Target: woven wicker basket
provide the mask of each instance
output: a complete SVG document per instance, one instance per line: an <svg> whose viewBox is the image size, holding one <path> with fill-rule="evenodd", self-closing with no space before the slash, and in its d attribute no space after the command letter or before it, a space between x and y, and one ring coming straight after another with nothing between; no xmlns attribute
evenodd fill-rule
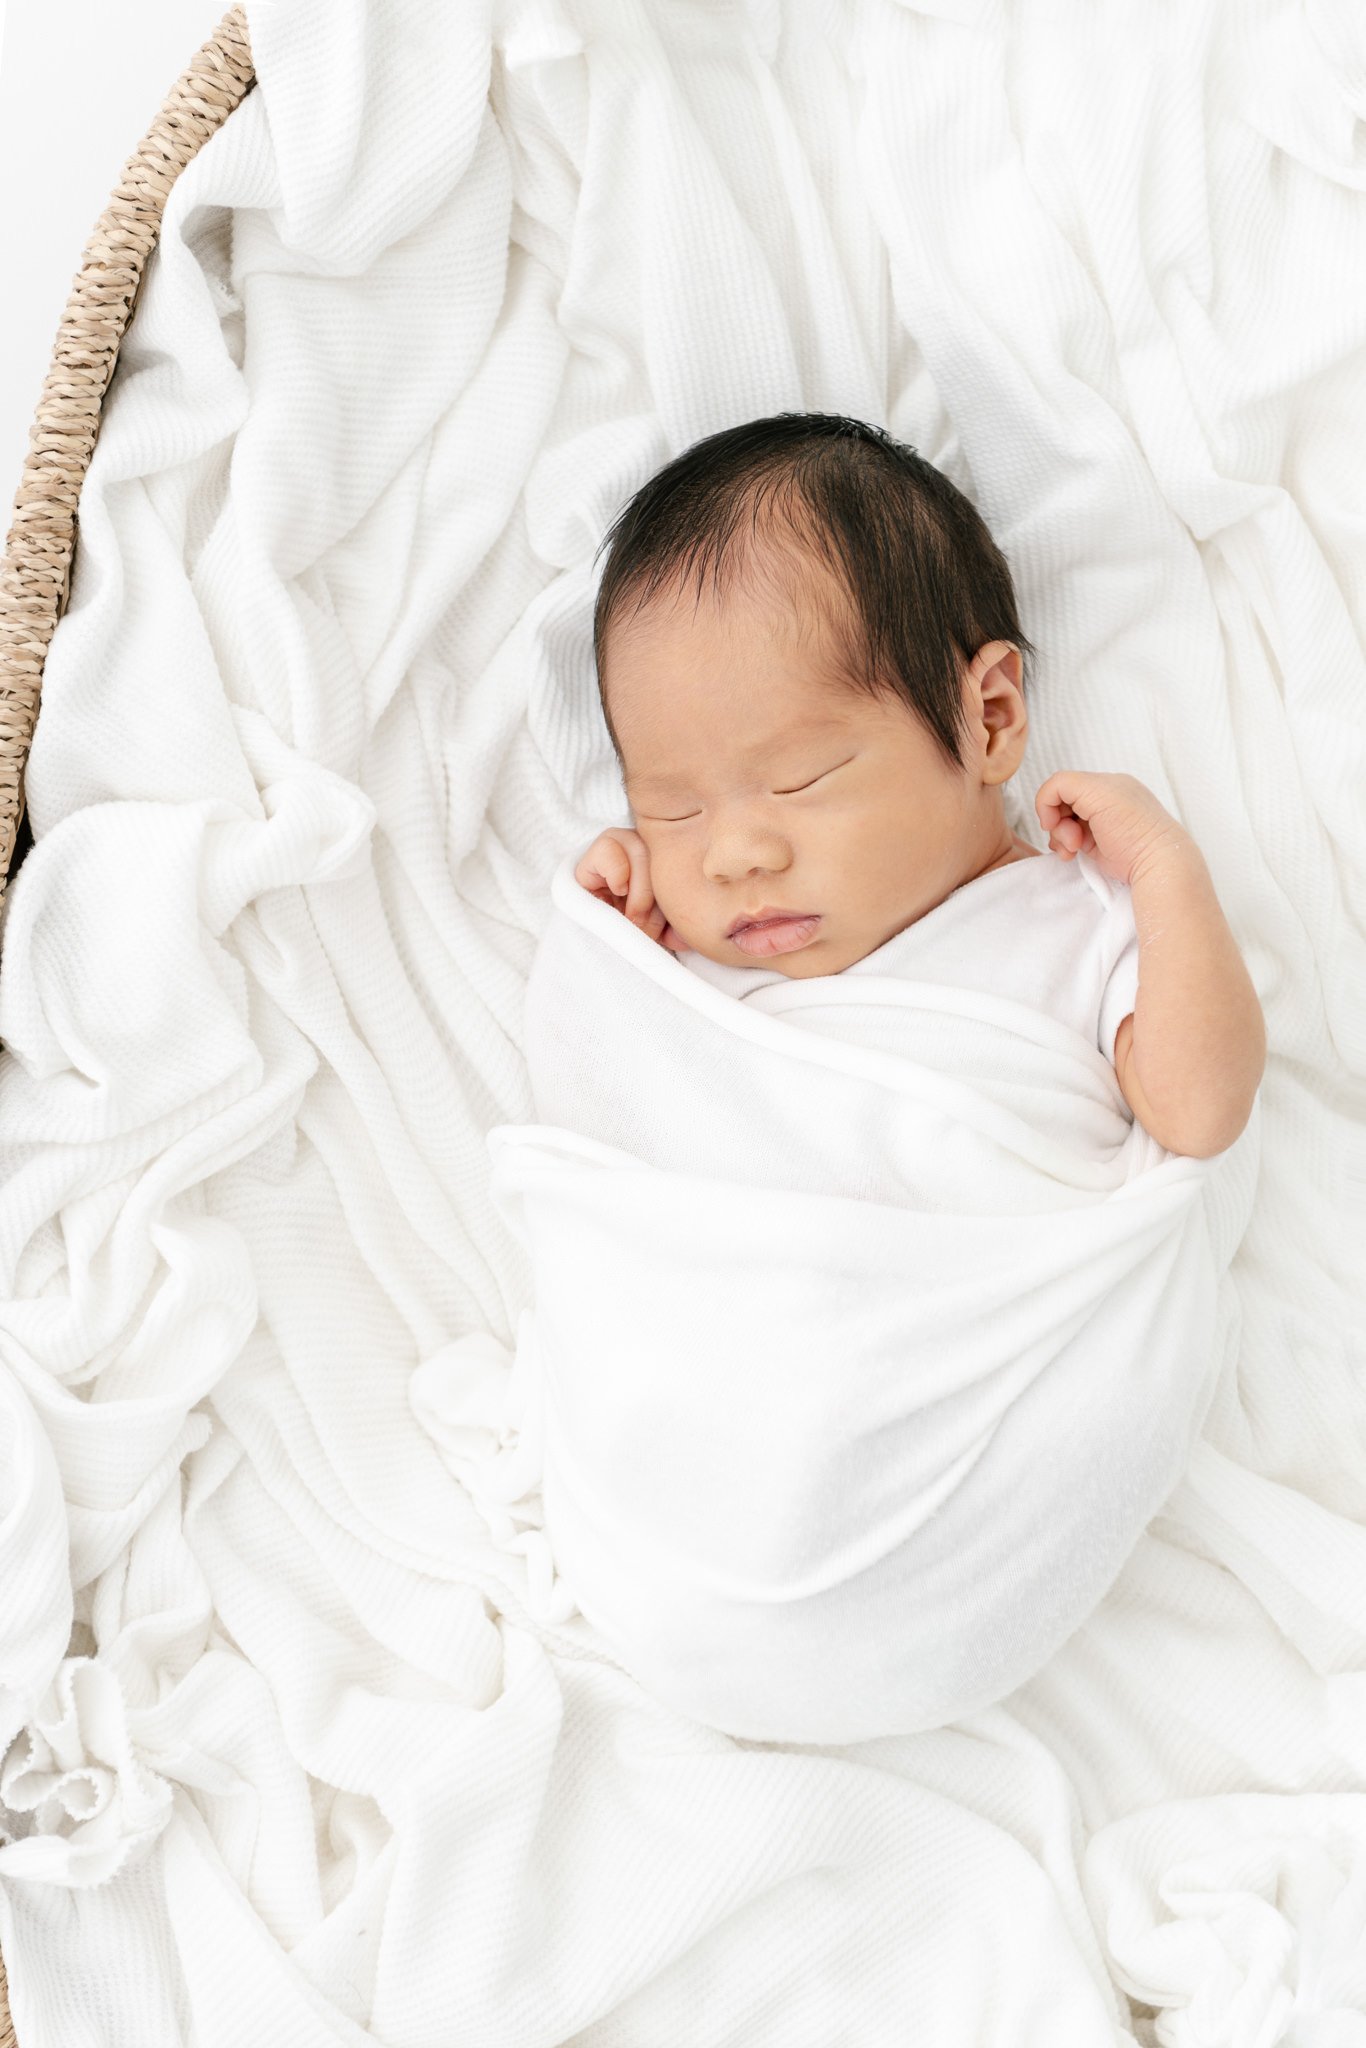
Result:
<svg viewBox="0 0 1366 2048"><path fill-rule="evenodd" d="M49 645L68 598L77 534L77 504L100 427L101 409L137 299L173 180L256 83L244 9L240 4L229 11L172 88L142 141L125 164L110 200L88 241L60 323L37 408L0 569L0 897L32 841L23 792L24 770L38 714L43 667ZM3 1961L0 1957L0 2048L16 2048Z"/></svg>

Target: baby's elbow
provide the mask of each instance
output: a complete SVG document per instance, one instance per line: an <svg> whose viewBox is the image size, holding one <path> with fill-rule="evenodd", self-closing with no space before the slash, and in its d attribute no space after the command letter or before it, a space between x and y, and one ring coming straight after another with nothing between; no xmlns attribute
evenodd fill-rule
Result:
<svg viewBox="0 0 1366 2048"><path fill-rule="evenodd" d="M1234 1127L1220 1130L1216 1135L1185 1142L1164 1142L1167 1150L1178 1155L1204 1160L1217 1157L1232 1146L1245 1128L1248 1120L1246 1116Z"/></svg>
<svg viewBox="0 0 1366 2048"><path fill-rule="evenodd" d="M1167 1131L1154 1130L1150 1133L1171 1153L1200 1159L1211 1159L1228 1150L1242 1134L1250 1121L1261 1076L1259 1072L1256 1079L1236 1103L1206 1104Z"/></svg>
<svg viewBox="0 0 1366 2048"><path fill-rule="evenodd" d="M1267 1042L1263 1012L1254 992L1237 1056L1229 1061L1223 1076L1224 1085L1217 1095L1207 1090L1200 1102L1191 1105L1173 1140L1161 1139L1169 1151L1207 1160L1228 1150L1241 1135L1250 1120L1266 1068Z"/></svg>

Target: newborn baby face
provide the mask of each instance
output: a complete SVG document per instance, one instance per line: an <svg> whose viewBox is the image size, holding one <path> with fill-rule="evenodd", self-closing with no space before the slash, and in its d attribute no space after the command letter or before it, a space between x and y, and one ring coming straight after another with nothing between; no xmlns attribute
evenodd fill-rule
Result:
<svg viewBox="0 0 1366 2048"><path fill-rule="evenodd" d="M648 847L652 892L681 943L715 961L732 965L763 964L794 978L833 974L867 955L959 887L990 868L1037 852L1006 825L1000 787L1019 763L1027 733L1018 650L1002 640L988 643L963 670L973 726L959 770L900 698L873 698L837 679L817 609L804 618L754 592L698 601L684 597L658 598L612 629L604 679L634 825ZM731 936L737 919L812 913L819 922Z"/></svg>

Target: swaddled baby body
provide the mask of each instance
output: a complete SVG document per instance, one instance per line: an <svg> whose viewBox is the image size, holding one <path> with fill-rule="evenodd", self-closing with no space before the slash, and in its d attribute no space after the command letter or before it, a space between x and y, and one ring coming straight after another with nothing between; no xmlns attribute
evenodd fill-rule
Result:
<svg viewBox="0 0 1366 2048"><path fill-rule="evenodd" d="M1023 761L1028 729L1025 664L1035 651L1020 630L1009 568L975 509L941 472L879 429L833 415L782 415L712 435L678 457L640 490L613 526L593 634L603 708L634 821L602 833L576 866L576 879L718 987L742 1000L775 981L862 970L1006 992L1077 1024L1111 1060L1128 1108L1166 1149L1205 1158L1228 1147L1247 1123L1266 1057L1261 1007L1195 840L1140 782L1124 774L1060 770L1037 789L1034 806L1051 851L1044 855L1008 826L1002 792Z"/></svg>

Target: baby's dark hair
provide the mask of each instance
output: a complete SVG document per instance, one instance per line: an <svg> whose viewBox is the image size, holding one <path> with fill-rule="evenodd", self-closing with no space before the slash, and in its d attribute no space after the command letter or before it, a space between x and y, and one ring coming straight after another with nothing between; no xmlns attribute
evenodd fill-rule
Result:
<svg viewBox="0 0 1366 2048"><path fill-rule="evenodd" d="M762 513L766 533L818 551L847 595L848 616L824 615L837 651L840 679L858 691L903 698L955 766L963 766L962 668L980 646L993 639L1009 640L1021 650L1021 690L1026 688L1036 649L1021 633L1010 569L975 507L941 471L879 427L841 415L784 413L731 427L699 440L648 479L617 515L594 557L609 549L594 608L593 643L603 715L620 765L621 749L607 704L605 653L609 628L664 587L682 587L695 566L699 600L709 571L718 596L749 560L740 521L749 513L749 539L758 535ZM817 585L800 584L804 604L818 600ZM784 586L792 598L800 577Z"/></svg>

